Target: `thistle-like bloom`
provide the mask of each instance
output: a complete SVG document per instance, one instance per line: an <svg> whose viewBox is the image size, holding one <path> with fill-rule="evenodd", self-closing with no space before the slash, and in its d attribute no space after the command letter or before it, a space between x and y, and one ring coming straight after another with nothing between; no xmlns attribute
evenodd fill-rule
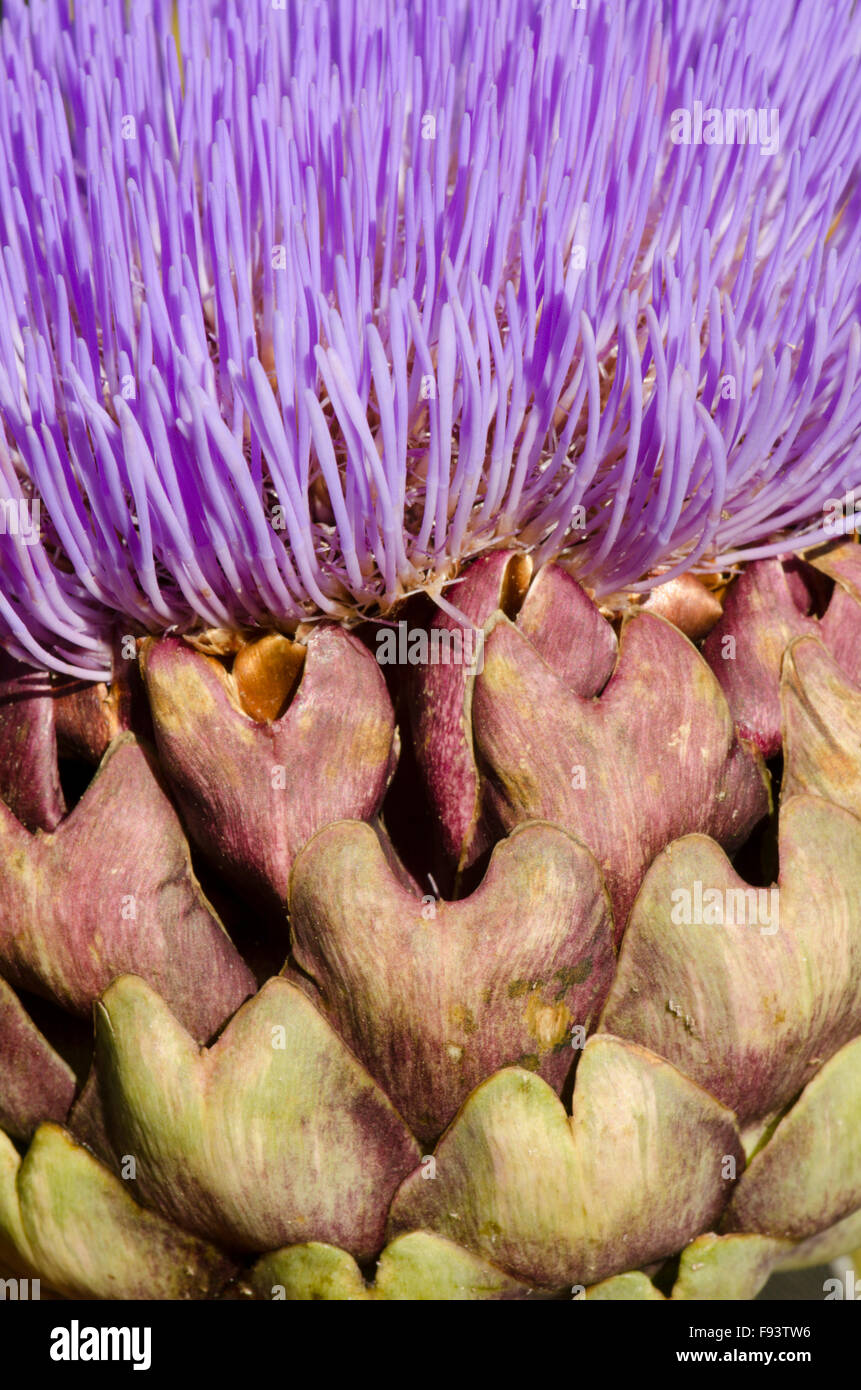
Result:
<svg viewBox="0 0 861 1390"><path fill-rule="evenodd" d="M860 8L839 0L820 16L800 0L600 0L140 0L11 0L0 30L0 1266L69 1298L508 1299L752 1299L772 1273L861 1250L861 545L821 546L861 495Z"/></svg>
<svg viewBox="0 0 861 1390"><path fill-rule="evenodd" d="M850 0L834 0L822 14L800 2L621 0L579 8L566 0L251 0L138 0L6 0L0 49L0 638L17 657L95 680L109 673L111 632L246 626L289 629L304 617L383 613L417 587L437 593L468 556L513 540L543 560L559 556L600 596L690 569L714 569L824 539L823 503L861 483L861 194L859 190L861 10Z"/></svg>

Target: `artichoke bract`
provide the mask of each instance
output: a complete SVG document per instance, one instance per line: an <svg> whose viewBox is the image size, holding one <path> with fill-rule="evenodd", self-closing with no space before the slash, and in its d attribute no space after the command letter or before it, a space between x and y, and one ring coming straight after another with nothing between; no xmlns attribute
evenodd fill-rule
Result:
<svg viewBox="0 0 861 1390"><path fill-rule="evenodd" d="M0 48L0 1271L66 1299L455 1300L752 1300L775 1272L861 1258L861 564L854 488L861 488L861 8L836 0L818 25L797 0L633 0L583 5L564 0L74 0L4 0Z"/></svg>

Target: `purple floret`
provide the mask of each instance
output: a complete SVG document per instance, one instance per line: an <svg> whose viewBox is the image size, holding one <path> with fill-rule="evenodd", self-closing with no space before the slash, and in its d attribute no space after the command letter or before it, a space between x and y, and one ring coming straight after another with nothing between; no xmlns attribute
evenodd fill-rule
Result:
<svg viewBox="0 0 861 1390"><path fill-rule="evenodd" d="M800 0L628 0L290 0L74 0L5 0L0 38L0 639L19 659L96 679L107 675L114 631L290 626L303 618L385 612L409 591L439 588L468 556L510 542L565 561L599 595L826 540L825 503L861 485L861 5ZM674 143L674 113L695 107L779 112L779 143Z"/></svg>

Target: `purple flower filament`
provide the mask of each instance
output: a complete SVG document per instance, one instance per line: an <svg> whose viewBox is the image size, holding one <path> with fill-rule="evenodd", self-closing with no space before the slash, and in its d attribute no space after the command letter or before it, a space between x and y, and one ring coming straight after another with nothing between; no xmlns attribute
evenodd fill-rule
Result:
<svg viewBox="0 0 861 1390"><path fill-rule="evenodd" d="M539 561L561 554L600 596L693 568L706 570L824 540L823 505L861 482L861 260L859 198L861 9L847 0L817 7L785 0L659 4L658 0L572 5L570 0L250 0L137 0L5 0L0 54L0 639L20 659L96 679L108 674L114 625L155 632L215 626L288 627L305 617L386 612L409 591L440 586L469 555L509 542L531 547ZM767 152L760 139L673 140L674 119L698 110L779 112L779 147ZM13 523L39 500L36 532Z"/></svg>

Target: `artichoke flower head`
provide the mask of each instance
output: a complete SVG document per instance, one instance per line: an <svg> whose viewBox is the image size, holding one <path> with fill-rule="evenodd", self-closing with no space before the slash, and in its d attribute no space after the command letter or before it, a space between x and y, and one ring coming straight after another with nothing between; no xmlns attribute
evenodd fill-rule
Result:
<svg viewBox="0 0 861 1390"><path fill-rule="evenodd" d="M774 1270L820 1264L861 1247L861 580L854 488L861 494L861 9L833 0L821 17L797 0L468 0L5 0L0 25L0 1265L70 1298L515 1299L752 1299Z"/></svg>

